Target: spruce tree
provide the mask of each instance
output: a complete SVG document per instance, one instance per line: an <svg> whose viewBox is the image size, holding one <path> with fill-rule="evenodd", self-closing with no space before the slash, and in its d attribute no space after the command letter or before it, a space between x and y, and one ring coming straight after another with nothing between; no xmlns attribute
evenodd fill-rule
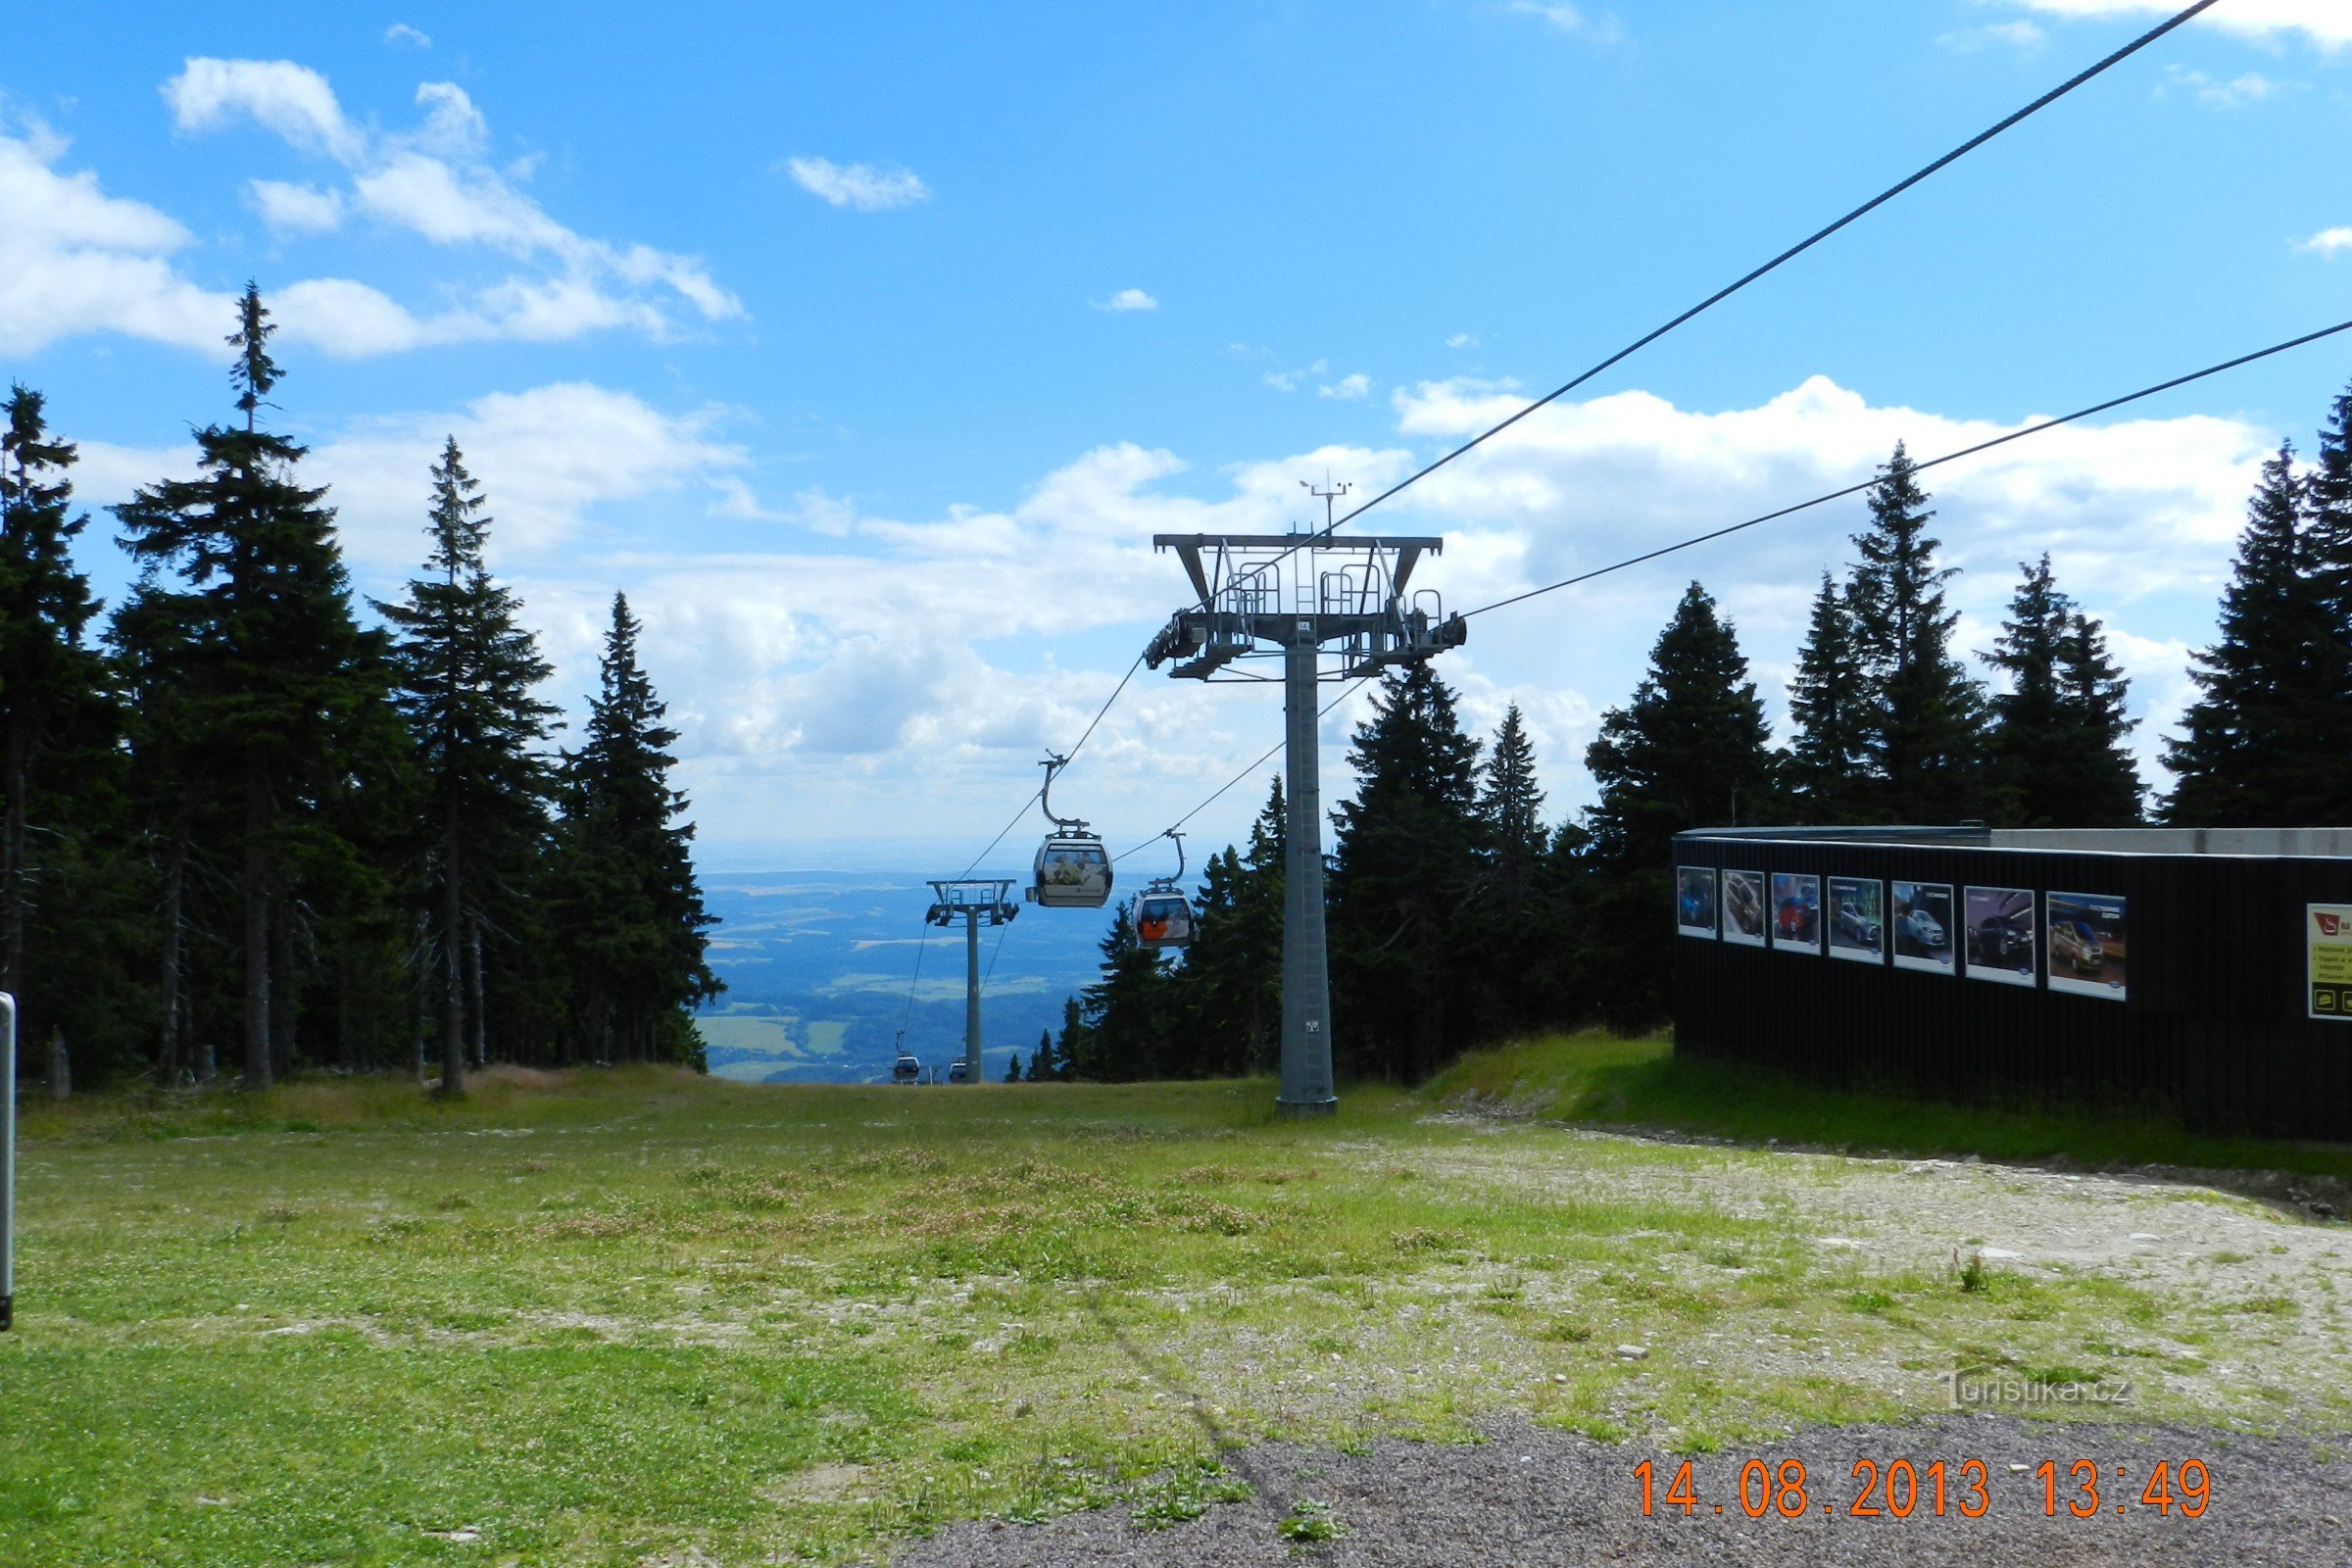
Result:
<svg viewBox="0 0 2352 1568"><path fill-rule="evenodd" d="M20 384L12 387L0 439L0 768L5 828L0 828L0 990L24 999L25 934L36 870L27 850L37 789L46 789L43 766L75 715L89 711L107 684L103 661L83 643L84 631L99 607L72 557L73 542L86 524L86 516L73 514L70 470L79 458L75 445L53 439L46 426L43 396ZM28 1038L38 1029L38 1016L24 1020Z"/></svg>
<svg viewBox="0 0 2352 1568"><path fill-rule="evenodd" d="M1085 1021L1082 1004L1077 996L1065 997L1061 1030L1056 1041L1054 1055L1056 1077L1062 1080L1099 1081L1102 1076L1093 1051L1090 1032Z"/></svg>
<svg viewBox="0 0 2352 1568"><path fill-rule="evenodd" d="M1628 1030L1647 1027L1666 1016L1672 935L1673 837L1690 828L1751 825L1772 819L1775 764L1762 706L1733 627L1701 585L1693 581L1653 648L1649 667L1626 708L1608 710L1586 759L1599 797L1587 814L1585 858L1591 869L1586 940L1595 1002L1611 1024Z"/></svg>
<svg viewBox="0 0 2352 1568"><path fill-rule="evenodd" d="M2311 718L2313 731L2307 743L2316 756L2352 757L2352 388L2333 401L2307 487L2306 561L2327 635L2309 651L2318 681L2328 689ZM2352 768L2338 767L2309 802L2312 823L2352 823Z"/></svg>
<svg viewBox="0 0 2352 1568"><path fill-rule="evenodd" d="M1196 936L1172 977L1174 1009L1194 1071L1232 1077L1271 1068L1278 1049L1284 871L1284 808L1281 779L1275 778L1267 805L1253 822L1247 856L1231 845L1207 859L1196 902Z"/></svg>
<svg viewBox="0 0 2352 1568"><path fill-rule="evenodd" d="M1425 662L1386 675L1373 698L1373 717L1357 727L1348 758L1358 779L1355 794L1335 810L1335 853L1328 886L1336 1040L1344 1071L1414 1083L1443 1066L1471 1040L1475 1023L1468 1002L1470 972L1479 959L1477 932L1465 916L1475 905L1480 880L1477 789L1480 743L1460 728L1452 693Z"/></svg>
<svg viewBox="0 0 2352 1568"><path fill-rule="evenodd" d="M1864 727L1881 819L1914 823L1951 822L1981 816L1985 808L1983 692L1949 649L1958 614L1946 608L1943 587L1956 572L1934 564L1938 543L1925 531L1935 514L1903 446L1899 444L1869 494L1870 525L1852 539L1860 555L1851 589L1855 628L1868 680L1870 719Z"/></svg>
<svg viewBox="0 0 2352 1568"><path fill-rule="evenodd" d="M1553 837L1542 819L1544 794L1538 781L1535 750L1517 704L1509 705L1482 765L1477 809L1481 875L1471 915L1485 960L1471 964L1471 1036L1478 1042L1528 1029L1541 1020L1565 952L1555 906L1545 896L1544 869Z"/></svg>
<svg viewBox="0 0 2352 1568"><path fill-rule="evenodd" d="M238 812L232 844L238 892L245 1082L267 1088L290 1048L295 977L271 969L302 946L295 926L309 915L297 871L318 868L313 887L332 891L334 867L349 864L333 810L367 778L398 767L383 736L390 714L385 639L359 626L325 491L295 482L305 447L261 428L259 415L282 376L267 345L274 329L253 284L239 301L231 377L241 420L196 431L201 477L147 486L115 511L134 560L177 575L149 574L142 588L159 617L177 623L185 661L166 674L186 729L181 741L230 764Z"/></svg>
<svg viewBox="0 0 2352 1568"><path fill-rule="evenodd" d="M1989 773L1997 816L2005 823L2027 827L2110 827L2135 823L2140 817L2138 773L2125 743L2135 722L2124 716L2129 685L2107 653L2104 630L2056 586L2047 556L2026 567L2003 629L1986 661L2006 675L2007 687L1991 699L1992 725L1988 738Z"/></svg>
<svg viewBox="0 0 2352 1568"><path fill-rule="evenodd" d="M1537 780L1535 756L1518 704L1509 705L1487 756L1480 782L1477 810L1482 843L1492 864L1492 885L1495 906L1506 914L1516 914L1526 898L1529 880L1550 838L1541 819L1544 794Z"/></svg>
<svg viewBox="0 0 2352 1568"><path fill-rule="evenodd" d="M616 592L582 749L564 755L559 788L562 812L555 852L555 934L569 975L573 1037L597 1059L701 1059L688 1010L724 990L706 964L708 915L690 858L693 826L678 820L688 802L667 784L677 733L664 725L665 709L638 662L640 624Z"/></svg>
<svg viewBox="0 0 2352 1568"><path fill-rule="evenodd" d="M1121 1082L1193 1075L1172 1059L1172 986L1163 956L1138 942L1126 904L1116 904L1111 928L1100 945L1103 959L1100 980L1082 991L1083 1017L1097 1080Z"/></svg>
<svg viewBox="0 0 2352 1568"><path fill-rule="evenodd" d="M2202 695L2183 714L2183 734L2166 741L2167 763L2177 783L2163 809L2167 822L2186 826L2292 826L2329 823L2340 803L2346 755L2332 743L2336 678L2325 654L2334 634L2305 516L2306 485L2294 465L2291 447L2283 444L2262 470L2222 604L2216 644L2195 656L2190 672Z"/></svg>
<svg viewBox="0 0 2352 1568"><path fill-rule="evenodd" d="M481 514L486 502L452 436L431 473L429 576L410 581L402 601L377 607L398 632L399 702L415 735L424 827L441 931L443 1093L456 1094L463 1086L468 1036L465 956L476 948L483 923L522 905L518 895L546 845L551 776L540 751L557 710L534 694L550 671L530 631L518 624L516 598L491 578L483 553L491 519Z"/></svg>
<svg viewBox="0 0 2352 1568"><path fill-rule="evenodd" d="M1872 758L1870 740L1874 707L1850 594L1825 571L1788 695L1792 735L1783 771L1791 813L1808 824L1835 825L1864 821L1870 807Z"/></svg>

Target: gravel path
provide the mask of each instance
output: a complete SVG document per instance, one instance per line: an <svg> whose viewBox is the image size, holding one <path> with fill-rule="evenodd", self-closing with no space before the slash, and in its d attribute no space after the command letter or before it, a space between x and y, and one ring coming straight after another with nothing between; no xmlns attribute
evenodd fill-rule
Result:
<svg viewBox="0 0 2352 1568"><path fill-rule="evenodd" d="M1124 1508L1068 1516L1041 1525L965 1524L903 1550L895 1568L1087 1568L1121 1565L1213 1568L1319 1563L1341 1568L1469 1568L1473 1565L1778 1564L1815 1568L1995 1564L2339 1568L2352 1562L2352 1448L2180 1428L2043 1423L2005 1416L1956 1415L1902 1426L1809 1429L1752 1451L1699 1456L1692 1466L1698 1507L1690 1517L1663 1499L1680 1459L1638 1445L1615 1446L1524 1424L1494 1428L1486 1445L1457 1446L1384 1442L1364 1456L1274 1445L1229 1455L1229 1467L1253 1483L1253 1498L1213 1506L1198 1520L1157 1531L1136 1529ZM1856 1459L1946 1463L1947 1513L1936 1519L1926 1491L1909 1518L1850 1516ZM1747 1459L1804 1462L1808 1495L1803 1516L1747 1518L1739 1500L1739 1476ZM2211 1498L2201 1518L2159 1512L2137 1500L2157 1460L2197 1459L2209 1467ZM1295 1547L1277 1534L1281 1521L1301 1498L1323 1504L1342 1533L1328 1544ZM2083 1457L2099 1463L2098 1512L2073 1518L2071 1465ZM1984 1459L1989 1486L1982 1518L1961 1518L1963 1460ZM1656 1513L1644 1519L1634 1467L1646 1458L1655 1463ZM2059 1463L2059 1514L2046 1518L2039 1463Z"/></svg>

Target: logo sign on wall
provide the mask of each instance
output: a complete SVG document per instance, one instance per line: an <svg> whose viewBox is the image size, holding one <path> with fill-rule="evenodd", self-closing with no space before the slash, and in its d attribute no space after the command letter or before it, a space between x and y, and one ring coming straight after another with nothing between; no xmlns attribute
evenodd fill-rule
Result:
<svg viewBox="0 0 2352 1568"><path fill-rule="evenodd" d="M1726 869L1721 873L1722 893L1722 939L1729 943L1760 947L1767 945L1767 919L1764 873L1757 871Z"/></svg>
<svg viewBox="0 0 2352 1568"><path fill-rule="evenodd" d="M1883 883L1876 879L1828 878L1829 912L1828 929L1829 954L1834 957L1878 963L1883 961L1885 934Z"/></svg>
<svg viewBox="0 0 2352 1568"><path fill-rule="evenodd" d="M1821 950L1821 889L1819 876L1777 872L1772 877L1772 944L1776 950L1806 953L1818 956Z"/></svg>
<svg viewBox="0 0 2352 1568"><path fill-rule="evenodd" d="M2025 986L2035 985L2034 895L2031 889L1966 887L1963 931L1966 975L1972 978Z"/></svg>
<svg viewBox="0 0 2352 1568"><path fill-rule="evenodd" d="M2046 969L2050 990L2126 1001L2128 942L2127 900L2114 896L2052 892L2045 897Z"/></svg>
<svg viewBox="0 0 2352 1568"><path fill-rule="evenodd" d="M1948 975L1954 971L1956 944L1953 887L1948 885L1894 881L1891 885L1894 966Z"/></svg>
<svg viewBox="0 0 2352 1568"><path fill-rule="evenodd" d="M1683 866L1677 869L1677 929L1683 935L1705 938L1716 936L1717 879L1714 868Z"/></svg>
<svg viewBox="0 0 2352 1568"><path fill-rule="evenodd" d="M2314 905L2307 906L2306 932L2308 958L2309 1015L2312 1019L2352 1020L2352 905Z"/></svg>

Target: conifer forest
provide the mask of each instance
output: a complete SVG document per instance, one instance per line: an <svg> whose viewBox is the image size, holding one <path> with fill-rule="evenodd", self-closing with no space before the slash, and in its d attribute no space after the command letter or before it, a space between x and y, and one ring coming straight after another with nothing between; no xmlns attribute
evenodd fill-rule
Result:
<svg viewBox="0 0 2352 1568"><path fill-rule="evenodd" d="M685 799L669 782L673 743L626 597L615 594L585 725L564 734L526 610L484 562L495 505L453 439L419 476L417 574L389 602L359 602L339 553L332 496L304 482L305 448L270 427L285 391L267 305L251 286L240 302L225 404L196 434L199 473L143 486L110 519L138 575L119 605L100 605L74 556L96 536L73 495L76 446L36 389L11 389L0 480L0 721L5 723L5 868L0 880L0 988L21 997L26 1068L53 1080L268 1083L305 1068L408 1071L455 1090L481 1064L700 1060L693 1011L715 996ZM2190 669L2200 695L2163 745L2172 783L2159 792L2134 767L2125 683L2104 633L2041 559L2024 562L1992 644L1976 657L1959 647L1931 496L1899 445L1871 486L1844 570L1824 573L1791 666L1785 732L1777 737L1735 626L1694 580L1656 638L1645 678L1603 716L1584 758L1594 800L1574 814L1548 810L1540 760L1516 707L1490 737L1465 729L1452 689L1424 662L1383 676L1347 753L1353 788L1333 809L1328 887L1334 1003L1343 1075L1417 1083L1478 1045L1588 1022L1635 1032L1666 1022L1671 837L1690 827L1774 824L2296 825L2352 819L2352 392L2332 406L2310 463L2283 446L2261 472L2211 644ZM1247 841L1209 856L1197 883L1198 940L1181 957L1144 948L1116 904L1099 975L1014 1071L1024 1079L1144 1080L1268 1071L1279 1026L1284 814L1278 781Z"/></svg>

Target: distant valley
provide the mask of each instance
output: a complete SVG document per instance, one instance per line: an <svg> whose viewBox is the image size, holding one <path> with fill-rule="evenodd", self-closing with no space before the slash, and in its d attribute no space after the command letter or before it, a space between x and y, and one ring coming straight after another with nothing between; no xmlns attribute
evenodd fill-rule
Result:
<svg viewBox="0 0 2352 1568"><path fill-rule="evenodd" d="M933 893L920 875L855 871L707 873L704 885L707 906L721 922L711 929L710 965L729 989L697 1022L712 1074L746 1082L874 1082L886 1080L899 1033L925 1063L943 1064L961 1053L965 976L964 934L923 923ZM981 934L986 1076L1000 1080L1014 1050L1026 1060L1044 1029L1059 1029L1064 998L1095 980L1110 911L1048 910L1024 904L1011 925Z"/></svg>

